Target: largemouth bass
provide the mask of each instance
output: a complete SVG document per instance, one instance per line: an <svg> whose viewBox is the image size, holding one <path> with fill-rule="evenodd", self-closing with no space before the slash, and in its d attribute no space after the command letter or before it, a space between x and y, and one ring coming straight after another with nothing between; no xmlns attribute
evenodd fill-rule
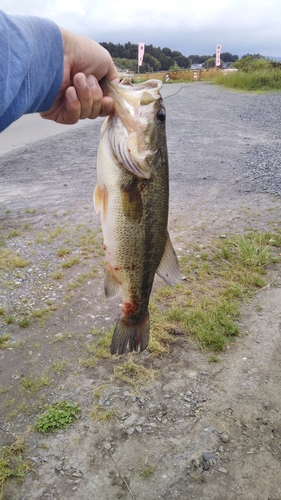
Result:
<svg viewBox="0 0 281 500"><path fill-rule="evenodd" d="M148 346L150 325L148 305L155 273L162 277L168 285L174 285L180 280L180 272L176 255L172 246L167 229L169 188L168 181L168 158L166 142L165 121L166 114L160 92L162 81L150 80L142 84L133 85L122 83L118 85L107 82L103 83L103 91L114 98L115 106L113 114L107 118L102 127L97 159L97 185L94 192L94 204L96 211L100 213L106 259L104 286L106 297L113 297L120 292L122 297L122 315L115 328L110 349L112 354L122 354L128 350L143 350Z"/></svg>

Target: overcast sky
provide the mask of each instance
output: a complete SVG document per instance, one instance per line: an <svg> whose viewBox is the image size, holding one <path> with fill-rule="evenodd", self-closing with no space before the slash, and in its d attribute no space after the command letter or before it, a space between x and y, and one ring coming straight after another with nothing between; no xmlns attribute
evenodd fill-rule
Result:
<svg viewBox="0 0 281 500"><path fill-rule="evenodd" d="M129 41L133 43L143 42L158 47L168 47L174 50L178 50L187 56L192 54L211 55L215 53L216 44L222 44L222 52L229 52L241 56L247 53L259 53L266 56L281 57L281 0L142 0L135 2L127 0L0 0L0 8L8 13L43 16L51 19L61 26L77 33L87 35L99 42L103 41L123 44Z"/></svg>

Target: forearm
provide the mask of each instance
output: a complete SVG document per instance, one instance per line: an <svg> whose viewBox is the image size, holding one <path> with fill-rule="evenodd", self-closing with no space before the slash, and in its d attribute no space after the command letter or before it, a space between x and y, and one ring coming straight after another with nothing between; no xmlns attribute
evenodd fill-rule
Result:
<svg viewBox="0 0 281 500"><path fill-rule="evenodd" d="M4 130L7 126L23 114L27 113L47 111L52 105L61 88L63 77L63 59L64 55L62 38L60 30L54 23L46 19L21 16L8 16L0 11L0 103L0 131Z"/></svg>

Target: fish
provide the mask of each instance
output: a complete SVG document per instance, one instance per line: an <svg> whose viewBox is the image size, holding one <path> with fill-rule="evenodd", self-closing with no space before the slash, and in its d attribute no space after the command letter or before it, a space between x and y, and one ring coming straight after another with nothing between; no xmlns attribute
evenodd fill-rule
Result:
<svg viewBox="0 0 281 500"><path fill-rule="evenodd" d="M114 100L114 112L103 122L97 156L97 184L94 191L94 205L96 212L100 214L106 263L104 282L105 297L110 298L120 293L122 298L122 309L121 316L115 327L110 347L111 354L123 354L129 351L144 351L149 344L150 323L148 305L156 272L168 285L175 286L181 278L178 261L168 233L169 188L168 157L166 138L166 113L160 90L162 86L162 81L150 79L146 82L134 84L127 80L117 84L107 81L101 83L104 94L112 96Z"/></svg>

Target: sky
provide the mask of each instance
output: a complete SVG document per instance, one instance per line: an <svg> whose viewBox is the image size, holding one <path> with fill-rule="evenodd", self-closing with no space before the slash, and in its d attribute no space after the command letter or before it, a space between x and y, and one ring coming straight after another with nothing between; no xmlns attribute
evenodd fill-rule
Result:
<svg viewBox="0 0 281 500"><path fill-rule="evenodd" d="M248 53L253 54L259 53L269 57L281 57L281 0L143 0L136 2L125 0L0 0L0 8L9 14L35 15L48 18L65 28L80 34L88 36L99 42L110 42L123 44L129 41L133 43L143 42L158 47L168 47L173 50L178 50L186 56L193 54L206 55L214 55L217 43L222 45L222 52L229 52L240 57Z"/></svg>

